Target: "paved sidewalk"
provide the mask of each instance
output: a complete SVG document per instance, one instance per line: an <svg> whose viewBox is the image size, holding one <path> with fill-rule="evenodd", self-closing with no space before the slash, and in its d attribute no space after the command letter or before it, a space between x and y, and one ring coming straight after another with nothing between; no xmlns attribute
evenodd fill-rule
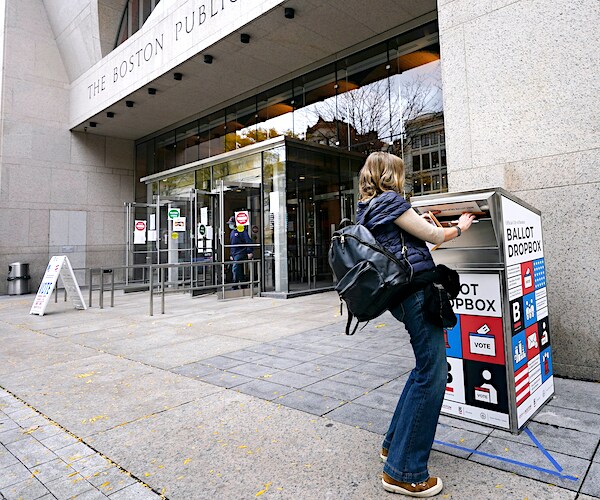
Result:
<svg viewBox="0 0 600 500"><path fill-rule="evenodd" d="M381 466L377 452L401 389L414 363L406 332L388 313L351 338L346 336L335 293L327 293L284 301L262 298L218 302L213 295L194 299L184 295L167 296L166 315L148 316L148 295L138 294L118 295L115 308L73 311L68 303L50 303L46 317L28 316L33 296L0 297L0 454L0 497L5 498L110 498L115 500L165 497L173 499L233 498L352 499L389 498L380 485ZM545 455L525 433L519 436L442 416L430 465L432 473L442 475L446 486L440 498L538 498L549 499L600 498L600 384L557 379L556 396L528 427L549 453Z"/></svg>

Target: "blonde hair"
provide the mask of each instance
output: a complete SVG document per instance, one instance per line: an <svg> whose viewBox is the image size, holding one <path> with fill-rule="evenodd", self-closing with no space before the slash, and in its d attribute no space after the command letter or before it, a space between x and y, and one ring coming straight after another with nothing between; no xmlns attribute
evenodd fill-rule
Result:
<svg viewBox="0 0 600 500"><path fill-rule="evenodd" d="M365 201L385 191L394 191L403 194L404 186L404 164L402 159L392 154L384 152L374 152L369 155L359 174L359 186L360 200Z"/></svg>

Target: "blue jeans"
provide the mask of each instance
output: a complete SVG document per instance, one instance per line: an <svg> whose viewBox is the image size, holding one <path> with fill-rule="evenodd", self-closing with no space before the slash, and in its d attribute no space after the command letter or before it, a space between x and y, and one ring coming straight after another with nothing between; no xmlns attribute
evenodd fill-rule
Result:
<svg viewBox="0 0 600 500"><path fill-rule="evenodd" d="M238 283L246 281L244 273L244 264L238 263L238 261L242 261L247 259L247 254L240 254L233 257L234 263L232 267L233 281L234 283Z"/></svg>
<svg viewBox="0 0 600 500"><path fill-rule="evenodd" d="M399 305L391 310L392 315L404 324L409 334L417 364L410 374L398 403L388 431L383 442L383 448L388 450L388 455L384 470L387 475L400 482L416 483L425 481L429 476L427 465L435 434L447 382L447 367L445 342L442 328L433 325L424 319L424 291L418 291L407 298Z"/></svg>

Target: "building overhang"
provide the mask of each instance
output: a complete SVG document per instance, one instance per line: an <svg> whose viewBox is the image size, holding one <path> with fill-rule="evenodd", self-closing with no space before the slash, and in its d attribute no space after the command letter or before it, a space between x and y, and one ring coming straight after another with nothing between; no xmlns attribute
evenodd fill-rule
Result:
<svg viewBox="0 0 600 500"><path fill-rule="evenodd" d="M72 130L128 139L137 139L187 119L222 107L235 98L249 95L278 81L286 79L388 37L434 19L436 15L434 0L372 0L368 2L356 0L304 0L300 2L272 0L189 0L185 2L160 2L143 28L72 83L70 99L70 126ZM284 16L285 7L294 8L294 17L290 19ZM241 43L241 33L250 35L249 43ZM212 55L212 63L205 63L205 55ZM153 95L148 92L148 88L157 89Z"/></svg>

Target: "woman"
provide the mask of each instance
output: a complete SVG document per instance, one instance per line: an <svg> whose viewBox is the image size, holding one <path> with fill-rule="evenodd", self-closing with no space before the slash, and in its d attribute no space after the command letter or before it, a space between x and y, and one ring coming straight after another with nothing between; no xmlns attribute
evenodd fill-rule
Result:
<svg viewBox="0 0 600 500"><path fill-rule="evenodd" d="M398 403L388 431L383 442L381 457L384 461L383 486L388 491L416 497L430 497L439 493L443 486L441 478L429 476L427 465L444 396L447 376L445 343L442 326L436 326L429 320L424 299L427 286L440 282L439 275L425 242L437 244L458 237L471 226L474 216L470 214L462 214L456 226L445 228L436 227L419 216L402 196L404 184L404 165L401 159L394 155L378 151L369 156L360 173L360 199L356 216L360 222L369 204L374 204L366 215L367 220L362 221L382 246L400 257L404 243L407 251L407 257L414 270L414 278L411 287L395 300L390 310L394 317L404 323L409 334L417 364L410 374Z"/></svg>

